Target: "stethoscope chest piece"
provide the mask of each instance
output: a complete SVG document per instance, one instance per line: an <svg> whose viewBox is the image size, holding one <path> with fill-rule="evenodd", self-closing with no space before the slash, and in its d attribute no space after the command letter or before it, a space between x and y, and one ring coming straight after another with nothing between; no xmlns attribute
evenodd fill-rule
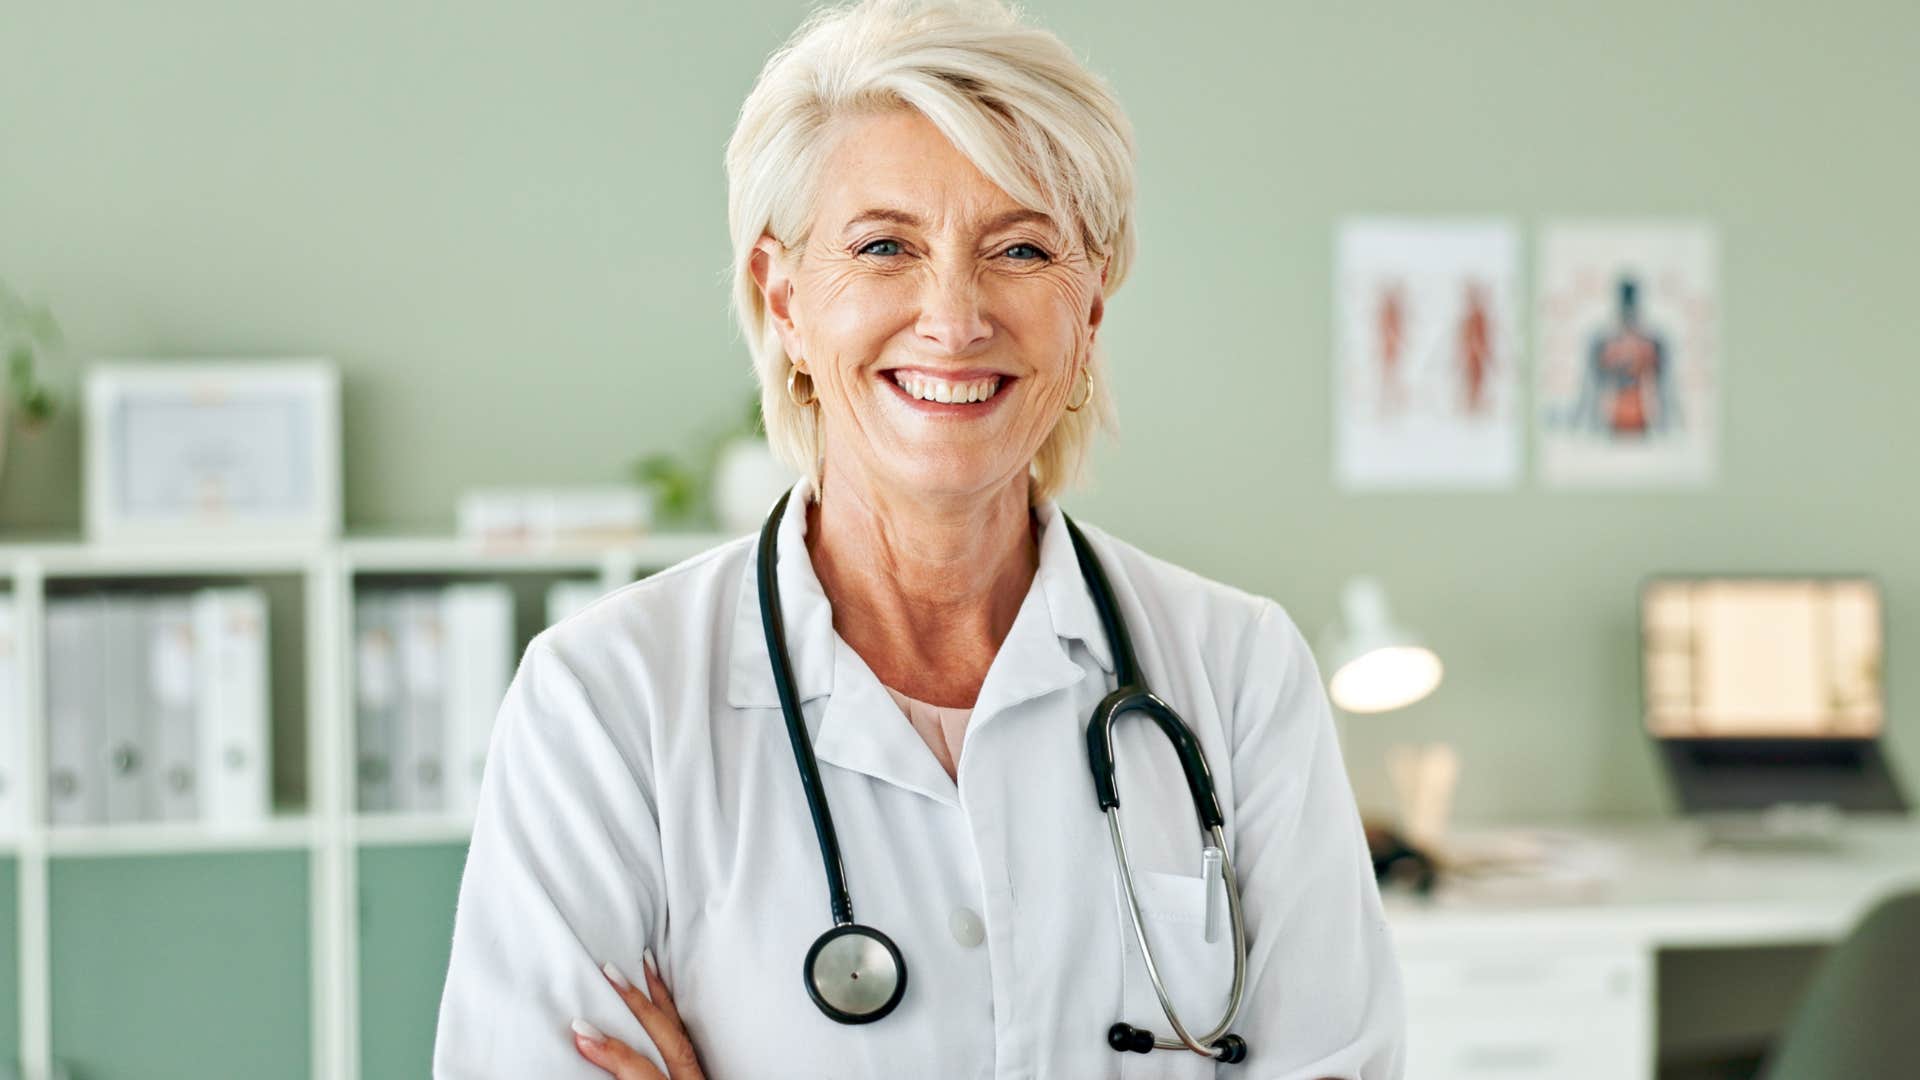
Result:
<svg viewBox="0 0 1920 1080"><path fill-rule="evenodd" d="M830 1018L845 1024L869 1023L888 1015L902 999L906 986L906 970L901 952L887 936L871 927L850 923L835 926L818 938L805 957L804 974L807 991L818 1007Z"/></svg>

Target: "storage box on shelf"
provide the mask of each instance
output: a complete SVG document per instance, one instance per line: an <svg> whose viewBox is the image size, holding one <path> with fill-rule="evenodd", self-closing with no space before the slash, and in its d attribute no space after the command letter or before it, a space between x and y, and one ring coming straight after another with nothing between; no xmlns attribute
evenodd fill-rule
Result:
<svg viewBox="0 0 1920 1080"><path fill-rule="evenodd" d="M78 887L67 862L107 858L140 873L132 857L257 859L272 853L302 852L287 883L307 895L306 1031L311 1077L352 1079L360 1075L359 911L369 900L357 881L363 851L416 843L456 848L467 840L478 774L449 771L441 801L411 801L404 811L361 811L355 630L363 596L437 597L421 610L457 611L462 624L482 625L461 647L498 656L488 686L441 683L437 712L416 717L413 730L469 761L483 751L497 698L528 640L559 611L724 542L719 534L676 534L604 548L541 552L492 550L453 537L364 537L311 545L102 546L58 540L0 544L0 855L15 863L19 951L20 1065L28 1080L50 1079L58 1065L115 1038L111 1031L91 1030L87 1047L73 1046L75 1023L55 1023L55 1003L104 1004L112 996L75 983L85 976L53 954L77 935L60 890ZM192 808L168 804L166 770L121 752L116 765L126 773L148 772L94 815L54 817L49 769L56 746L50 712L68 702L49 699L49 624L71 600L178 611L197 595L251 598L264 609L266 724L257 798L227 796ZM147 657L124 656L143 632L128 631L113 662L146 678L155 699L106 702L81 696L80 707L100 710L104 735L131 717L165 727L162 699L180 708L181 655L167 655L149 626ZM211 1037L200 1047L191 1031L169 1040L171 1053L203 1056L207 1076L231 1065ZM127 1069L95 1053L89 1067L108 1080ZM286 887L267 884L262 895L285 896ZM271 876L290 872L282 857Z"/></svg>

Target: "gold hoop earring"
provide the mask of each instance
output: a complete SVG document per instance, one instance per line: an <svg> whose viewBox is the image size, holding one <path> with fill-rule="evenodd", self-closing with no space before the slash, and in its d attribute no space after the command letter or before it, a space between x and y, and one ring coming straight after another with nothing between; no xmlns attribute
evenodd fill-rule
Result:
<svg viewBox="0 0 1920 1080"><path fill-rule="evenodd" d="M787 381L787 390L790 400L800 407L808 407L814 405L817 400L817 395L814 391L811 378L809 374L808 395L805 400L801 400L796 392L796 379L803 373L796 365L790 368L789 377Z"/></svg>
<svg viewBox="0 0 1920 1080"><path fill-rule="evenodd" d="M1067 412L1078 412L1090 401L1092 393L1092 379L1089 367L1083 366L1082 371L1085 378L1086 390L1081 402L1076 405L1070 404L1065 407Z"/></svg>

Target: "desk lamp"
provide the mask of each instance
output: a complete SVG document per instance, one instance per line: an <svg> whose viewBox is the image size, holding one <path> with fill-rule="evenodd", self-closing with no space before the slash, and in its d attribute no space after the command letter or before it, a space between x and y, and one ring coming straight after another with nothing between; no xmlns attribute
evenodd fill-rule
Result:
<svg viewBox="0 0 1920 1080"><path fill-rule="evenodd" d="M1392 620L1383 586L1372 576L1357 576L1347 581L1342 594L1342 618L1328 634L1326 654L1330 696L1337 707L1352 713L1378 713L1403 707L1428 696L1440 683L1444 669L1438 657L1412 632Z"/></svg>
<svg viewBox="0 0 1920 1080"><path fill-rule="evenodd" d="M1384 588L1376 578L1362 575L1350 579L1343 588L1340 619L1326 631L1322 650L1332 705L1346 713L1371 714L1402 708L1425 698L1439 685L1444 671L1440 659L1414 632L1392 620ZM1377 872L1383 877L1395 874L1401 861L1412 865L1418 885L1430 886L1432 870L1429 855L1419 849L1439 840L1458 767L1456 754L1445 743L1418 747L1396 746L1389 749L1389 770L1399 803L1404 837L1370 824L1367 830Z"/></svg>

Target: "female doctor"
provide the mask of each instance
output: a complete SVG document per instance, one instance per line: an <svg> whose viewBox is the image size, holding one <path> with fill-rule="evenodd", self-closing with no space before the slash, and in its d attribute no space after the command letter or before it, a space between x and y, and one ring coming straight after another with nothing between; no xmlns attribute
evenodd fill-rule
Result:
<svg viewBox="0 0 1920 1080"><path fill-rule="evenodd" d="M1172 565L1062 513L1055 500L1114 411L1098 330L1134 253L1132 134L1111 93L1060 41L992 1L937 4L874 0L816 14L766 63L725 154L737 296L772 444L804 474L766 529L618 590L531 641L499 713L462 884L433 1058L435 1078L1100 1077L1399 1078L1405 1023L1399 977L1318 670L1295 624L1279 604ZM1185 763L1154 717L1122 714L1108 730L1118 807L1106 814L1090 766L1089 723L1132 662L1139 682L1185 721L1215 790L1225 851L1211 852ZM1129 641L1113 641L1076 546L1088 544ZM1166 1006L1197 1042L1231 1012L1231 1035L1183 1045ZM1139 379L1190 377L1175 358L1160 358ZM1120 872L1109 818L1122 829L1133 895ZM837 857L829 859L814 796L829 814ZM768 553L770 604L756 573Z"/></svg>

